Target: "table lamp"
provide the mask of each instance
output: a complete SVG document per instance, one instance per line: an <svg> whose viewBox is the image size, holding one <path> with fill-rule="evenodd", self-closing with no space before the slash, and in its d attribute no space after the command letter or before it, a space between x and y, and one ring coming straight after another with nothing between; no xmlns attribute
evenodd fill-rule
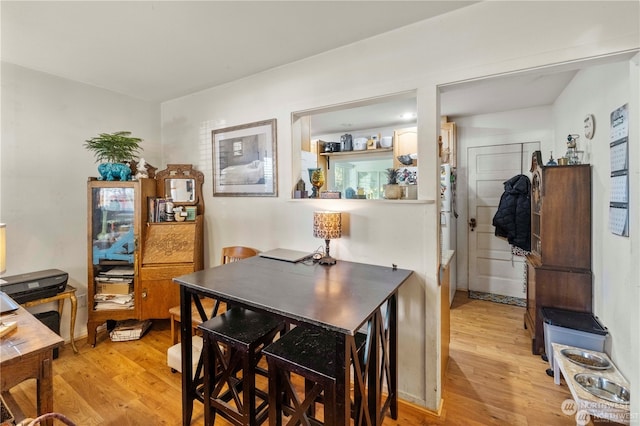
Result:
<svg viewBox="0 0 640 426"><path fill-rule="evenodd" d="M329 245L331 239L336 239L341 237L341 212L321 211L318 212L314 212L314 222L313 229L314 237L324 239L326 245L325 254L318 262L324 265L332 265L336 263L336 260L330 256Z"/></svg>
<svg viewBox="0 0 640 426"><path fill-rule="evenodd" d="M6 273L6 224L0 222L0 274Z"/></svg>

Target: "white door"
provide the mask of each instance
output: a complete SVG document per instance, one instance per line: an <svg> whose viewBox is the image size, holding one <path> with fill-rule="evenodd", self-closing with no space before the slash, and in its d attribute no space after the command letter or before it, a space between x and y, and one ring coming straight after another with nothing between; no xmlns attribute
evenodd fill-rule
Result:
<svg viewBox="0 0 640 426"><path fill-rule="evenodd" d="M469 221L468 228L469 290L503 296L525 298L524 279L525 257L512 255L509 243L504 239L495 236L495 230L492 221L504 190L504 182L520 173L532 177L529 171L531 155L534 151L539 149L539 142L470 148L468 152L469 164L468 213Z"/></svg>

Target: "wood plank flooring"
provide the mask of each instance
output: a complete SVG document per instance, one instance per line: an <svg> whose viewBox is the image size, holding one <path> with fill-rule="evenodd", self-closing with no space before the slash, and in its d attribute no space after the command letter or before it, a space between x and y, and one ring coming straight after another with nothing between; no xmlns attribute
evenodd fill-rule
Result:
<svg viewBox="0 0 640 426"><path fill-rule="evenodd" d="M450 356L444 393L445 402L439 417L401 403L399 420L385 419L383 426L466 425L576 425L575 420L561 412L561 402L571 397L566 385L556 386L545 371L549 364L531 354L528 333L523 327L524 308L485 301L468 299L466 293L458 292L451 310L451 337ZM94 349L81 339L77 344L80 354L74 354L69 344L61 349L59 358L54 361L54 408L74 421L79 426L106 425L181 425L181 392L180 373L171 373L166 364L166 350L170 345L169 321L155 321L152 328L141 340L129 342L111 342L105 334L99 337L99 342ZM35 381L31 380L14 388L11 393L27 415L35 416ZM204 423L202 405L195 401L192 425L200 425ZM220 418L215 425L227 426L227 422Z"/></svg>

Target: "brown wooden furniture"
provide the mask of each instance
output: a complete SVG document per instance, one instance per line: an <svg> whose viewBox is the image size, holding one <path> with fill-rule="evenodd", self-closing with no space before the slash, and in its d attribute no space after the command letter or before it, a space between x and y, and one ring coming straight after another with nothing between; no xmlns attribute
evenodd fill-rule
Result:
<svg viewBox="0 0 640 426"><path fill-rule="evenodd" d="M285 322L277 317L266 313L253 311L242 307L234 307L206 321L198 327L202 332L204 341L202 355L204 367L204 387L203 402L205 406L205 425L213 426L217 414L226 419L231 423L238 426L256 426L261 424L268 418L268 394L260 389L256 388L256 374L268 376L267 371L258 366L262 356L262 348L273 342L277 335L285 329Z"/></svg>
<svg viewBox="0 0 640 426"><path fill-rule="evenodd" d="M222 248L221 260L221 264L225 264L258 255L258 251L252 248L241 246L230 246ZM179 304L169 309L171 321L171 334L173 344L177 344L179 340L180 308ZM225 306L218 301L210 298L202 298L200 301L202 307L209 317L215 316L220 310L224 310ZM198 308L196 304L192 302L192 327L194 332L202 322L201 315L198 315ZM175 286L175 291L179 291L179 287Z"/></svg>
<svg viewBox="0 0 640 426"><path fill-rule="evenodd" d="M252 248L240 246L232 246L228 247L223 247L222 251L220 264L225 264L258 255L258 251Z"/></svg>
<svg viewBox="0 0 640 426"><path fill-rule="evenodd" d="M256 256L244 260L200 271L174 279L181 287L182 391L183 426L190 425L194 401L197 397L197 390L192 377L192 365L191 302L205 296L216 298L253 310L279 316L289 323L320 327L335 335L336 345L332 361L336 367L336 424L349 425L351 415L350 384L356 387L362 396L362 409L367 413L372 425L381 425L388 409L393 420L398 417L397 342L397 293L400 286L412 275L413 271L381 266L341 261L330 267L314 264L285 262ZM365 325L368 332L364 364L359 361L355 340L356 333ZM367 379L351 381L350 364Z"/></svg>
<svg viewBox="0 0 640 426"><path fill-rule="evenodd" d="M64 291L57 294L55 296L43 298L23 303L22 306L26 308L35 306L55 301L58 301L58 312L61 319L64 306L64 300L69 299L71 307L70 328L70 342L74 353L78 353L78 350L75 344L75 325L77 314L77 307L76 288L70 285L67 285Z"/></svg>
<svg viewBox="0 0 640 426"><path fill-rule="evenodd" d="M533 156L532 166L531 227L531 252L527 257L527 304L524 322L532 337L532 353L539 354L544 352L543 320L541 310L543 306L592 313L591 233L591 165L554 166L548 167L543 166L540 151L536 151Z"/></svg>
<svg viewBox="0 0 640 426"><path fill-rule="evenodd" d="M9 392L11 388L28 379L35 379L37 383L37 416L53 411L53 377L52 372L53 350L63 344L62 338L37 319L24 308L20 307L15 313L2 316L2 321L17 323L17 329L2 338L0 342L0 369L2 373L0 377L0 390L10 409L18 421L22 420L24 415ZM52 420L46 420L46 425L53 425Z"/></svg>
<svg viewBox="0 0 640 426"><path fill-rule="evenodd" d="M202 194L203 174L186 164L178 164L156 173L156 179L141 179L137 181L113 182L90 179L88 183L88 265L88 342L94 347L96 342L96 328L108 320L143 319L160 319L170 317L169 309L179 303L179 291L171 281L175 277L203 269L203 220L204 204ZM192 207L197 210L194 220L163 222L149 222L150 200L156 197L164 198L175 197L174 206ZM133 304L124 308L96 303L94 298L99 292L97 280L103 283L110 278L130 283L130 291L133 296ZM116 269L129 269L129 273L125 275L109 275Z"/></svg>

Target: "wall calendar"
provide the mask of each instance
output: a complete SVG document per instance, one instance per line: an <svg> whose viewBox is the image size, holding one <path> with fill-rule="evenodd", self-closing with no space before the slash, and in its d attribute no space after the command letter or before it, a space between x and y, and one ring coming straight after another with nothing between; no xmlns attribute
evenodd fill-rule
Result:
<svg viewBox="0 0 640 426"><path fill-rule="evenodd" d="M628 173L629 155L628 144L629 138L628 103L613 111L610 115L610 165L611 169L610 180L610 195L609 228L614 235L629 236L629 184Z"/></svg>

